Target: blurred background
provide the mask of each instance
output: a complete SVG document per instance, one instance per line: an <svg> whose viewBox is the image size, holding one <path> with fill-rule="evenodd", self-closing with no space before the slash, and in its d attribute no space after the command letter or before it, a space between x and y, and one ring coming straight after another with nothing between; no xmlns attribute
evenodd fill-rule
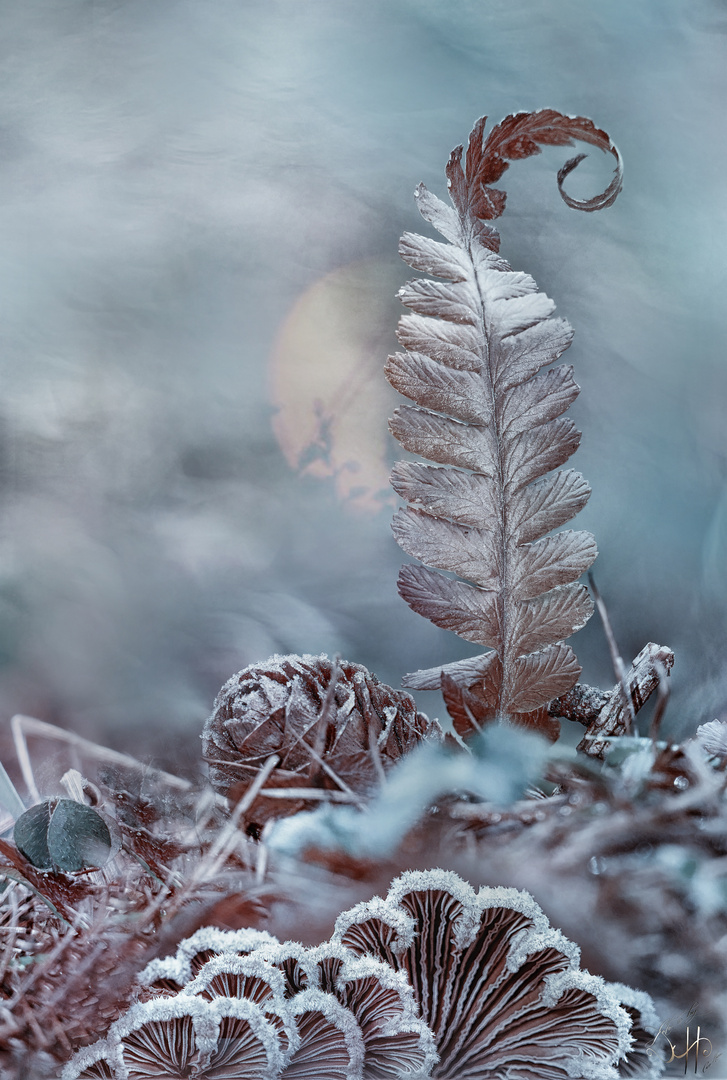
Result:
<svg viewBox="0 0 727 1080"><path fill-rule="evenodd" d="M341 653L397 687L403 673L477 651L411 612L395 591L401 555L391 536L387 472L398 454L385 423L397 400L380 373L400 315L395 291L410 275L395 253L401 231L425 229L411 197L418 180L443 195L445 159L478 117L548 107L590 117L613 137L625 159L625 188L613 208L593 215L571 211L558 197L554 175L571 151L553 148L507 172L508 209L499 224L505 258L533 275L577 330L569 355L583 392L571 411L585 435L575 460L594 492L577 525L594 531L601 553L593 570L627 661L650 639L672 647L677 656L666 728L679 735L727 712L727 374L725 334L727 7L723 0L447 0L1 0L0 5L0 698L3 722L19 710L135 753L155 752L172 765L191 747L221 683L242 667L278 652ZM587 681L609 687L615 679L596 617L573 641ZM612 174L609 161L595 149L565 185L578 198L600 192ZM419 705L432 716L444 711L438 695L422 693Z"/></svg>

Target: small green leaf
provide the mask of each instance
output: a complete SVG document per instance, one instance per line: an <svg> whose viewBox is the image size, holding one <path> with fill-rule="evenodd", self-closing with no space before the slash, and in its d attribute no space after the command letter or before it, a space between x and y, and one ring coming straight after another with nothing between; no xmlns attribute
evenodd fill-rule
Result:
<svg viewBox="0 0 727 1080"><path fill-rule="evenodd" d="M111 838L108 827L101 816L90 807L72 800L60 799L52 813L47 834L48 847L54 867L66 872L102 866L108 861L111 849Z"/></svg>
<svg viewBox="0 0 727 1080"><path fill-rule="evenodd" d="M30 863L40 869L51 869L71 872L104 865L110 856L112 845L109 829L100 814L84 804L67 799L59 799L42 803L30 808L15 823L14 836L15 844Z"/></svg>

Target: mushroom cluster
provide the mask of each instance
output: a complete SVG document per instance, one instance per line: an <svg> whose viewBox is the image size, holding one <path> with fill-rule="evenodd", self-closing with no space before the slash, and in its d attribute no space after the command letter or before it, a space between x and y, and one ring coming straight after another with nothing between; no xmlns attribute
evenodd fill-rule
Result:
<svg viewBox="0 0 727 1080"><path fill-rule="evenodd" d="M650 999L578 970L579 949L555 930L529 894L506 888L483 888L477 893L453 872L407 872L394 881L386 899L376 897L340 915L330 941L310 948L254 930L228 931L205 928L180 944L175 956L153 962L141 973L139 999L110 1029L104 1040L80 1050L64 1069L62 1080L157 1080L182 1077L197 1080L475 1080L507 1076L508 1080L613 1080L620 1076L657 1076L660 1068L631 1037L638 1030L644 1043L652 1024Z"/></svg>
<svg viewBox="0 0 727 1080"><path fill-rule="evenodd" d="M79 1052L64 1070L63 1080L118 1080L189 1077L201 1080L299 1080L314 1076L319 1080L359 1080L362 1076L420 1079L429 1076L436 1057L431 1031L418 1015L418 1009L406 976L372 957L360 957L332 941L310 949L293 942L280 943L261 931L224 932L206 928L182 943L175 957L151 963L141 974L142 999L114 1024L104 1040Z"/></svg>

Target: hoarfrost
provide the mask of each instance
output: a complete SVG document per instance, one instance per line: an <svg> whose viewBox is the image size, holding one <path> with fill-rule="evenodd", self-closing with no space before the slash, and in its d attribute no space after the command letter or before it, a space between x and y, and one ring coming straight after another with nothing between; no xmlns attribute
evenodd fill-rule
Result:
<svg viewBox="0 0 727 1080"><path fill-rule="evenodd" d="M727 722L715 719L698 727L695 737L709 755L723 758L727 756Z"/></svg>
<svg viewBox="0 0 727 1080"><path fill-rule="evenodd" d="M341 941L349 928L375 919L380 921L392 929L395 936L391 945L397 952L405 949L412 943L414 935L414 920L404 911L391 905L387 900L375 895L370 901L360 903L337 917L332 941Z"/></svg>
<svg viewBox="0 0 727 1080"><path fill-rule="evenodd" d="M174 956L156 959L150 962L137 977L137 981L143 985L149 985L163 979L175 980L182 987L192 979L191 963L194 957L208 951L216 954L224 952L248 953L261 946L271 946L279 944L278 939L266 932L248 928L232 931L223 930L216 927L203 927L180 943Z"/></svg>
<svg viewBox="0 0 727 1080"><path fill-rule="evenodd" d="M352 1013L347 1009L332 995L317 989L309 989L296 994L291 1001L291 1009L294 1016L299 1017L308 1012L319 1012L342 1033L350 1059L350 1063L347 1073L347 1080L359 1080L363 1066L365 1053L363 1036L360 1026Z"/></svg>
<svg viewBox="0 0 727 1080"><path fill-rule="evenodd" d="M300 1042L292 1017L292 1010L286 1009L289 1014L285 1028L288 1039L288 1045L285 1051L281 1048L279 1033L271 1022L264 1017L262 1009L248 999L219 997L214 999L209 1003L218 1027L224 1019L232 1018L246 1021L265 1050L268 1068L264 1078L272 1080L279 1076Z"/></svg>

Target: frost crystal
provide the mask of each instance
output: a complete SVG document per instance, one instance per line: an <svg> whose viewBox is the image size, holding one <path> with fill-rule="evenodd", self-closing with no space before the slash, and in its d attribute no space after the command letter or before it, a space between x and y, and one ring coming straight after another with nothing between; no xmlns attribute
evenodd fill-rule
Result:
<svg viewBox="0 0 727 1080"><path fill-rule="evenodd" d="M697 727L696 737L708 755L719 757L727 757L727 722L715 720Z"/></svg>
<svg viewBox="0 0 727 1080"><path fill-rule="evenodd" d="M654 1008L652 1000L648 994L619 983L611 983L610 988L617 997L621 1006L629 1015L632 1023L631 1032L633 1043L632 1047L618 1066L619 1077L637 1080L655 1080L662 1075L665 1067L664 1046L656 1037L660 1029L660 1022Z"/></svg>
<svg viewBox="0 0 727 1080"><path fill-rule="evenodd" d="M151 961L138 976L138 980L142 985L171 990L180 989L196 975L209 958L223 952L245 954L262 945L277 945L277 939L266 932L250 929L227 931L212 927L203 927L188 938L181 942L174 956Z"/></svg>
<svg viewBox="0 0 727 1080"><path fill-rule="evenodd" d="M297 943L281 944L269 935L251 931L225 932L206 927L181 944L173 958L148 965L139 980L158 996L134 1006L112 1027L106 1040L80 1052L66 1068L63 1080L128 1080L132 1077L193 1076L199 1080L264 1080L283 1077L287 1080L360 1080L364 1077L423 1079L430 1076L436 1057L431 1029L418 1017L418 1009L406 976L373 957L360 958L336 941L308 949ZM186 972L191 977L180 990L178 982Z"/></svg>

